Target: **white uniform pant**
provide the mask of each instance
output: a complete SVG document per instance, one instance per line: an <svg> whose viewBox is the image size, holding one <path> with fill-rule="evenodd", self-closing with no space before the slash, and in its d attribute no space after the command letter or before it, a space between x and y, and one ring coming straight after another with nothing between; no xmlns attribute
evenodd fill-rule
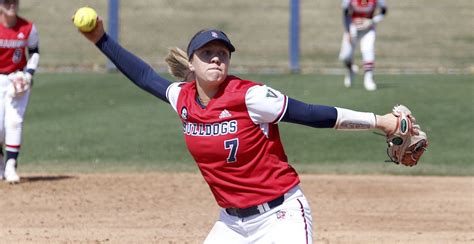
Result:
<svg viewBox="0 0 474 244"><path fill-rule="evenodd" d="M280 243L285 244L289 243L296 244L305 244L312 243L312 223L311 210L309 205L298 185L286 193L284 202L280 205L262 214L254 215L247 218L241 218L229 215L224 209L221 209L219 219L215 224L204 242L206 244L220 244L224 243L229 244Z"/></svg>
<svg viewBox="0 0 474 244"><path fill-rule="evenodd" d="M353 59L354 51L358 43L360 43L360 48L362 57L364 64L373 64L375 59L375 46L376 32L374 27L370 29L365 31L356 31L356 35L352 35L346 32L344 32L342 40L341 48L339 56L339 59L345 63L352 63Z"/></svg>
<svg viewBox="0 0 474 244"><path fill-rule="evenodd" d="M7 150L14 151L18 152L21 145L22 139L22 130L24 117L28 103L31 89L27 90L22 96L12 97L11 95L7 94L7 90L11 83L7 76L8 75L0 75L0 144L6 146Z"/></svg>

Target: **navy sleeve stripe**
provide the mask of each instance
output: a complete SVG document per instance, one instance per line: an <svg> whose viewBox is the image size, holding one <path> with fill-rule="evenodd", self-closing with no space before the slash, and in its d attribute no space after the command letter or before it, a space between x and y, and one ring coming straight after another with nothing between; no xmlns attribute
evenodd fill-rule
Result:
<svg viewBox="0 0 474 244"><path fill-rule="evenodd" d="M285 113L286 113L288 106L288 97L286 96L284 96L284 105L282 109L282 110L273 123L277 123L282 120L282 117L283 119Z"/></svg>
<svg viewBox="0 0 474 244"><path fill-rule="evenodd" d="M319 105L307 104L291 98L288 98L288 106L286 111L281 121L287 122L305 125L318 128L333 128L337 120L337 108L323 105Z"/></svg>

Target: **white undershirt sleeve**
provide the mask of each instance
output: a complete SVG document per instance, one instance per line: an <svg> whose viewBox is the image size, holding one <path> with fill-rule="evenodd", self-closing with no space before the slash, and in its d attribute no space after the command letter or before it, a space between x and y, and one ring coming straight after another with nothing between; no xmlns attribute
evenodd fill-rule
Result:
<svg viewBox="0 0 474 244"><path fill-rule="evenodd" d="M280 92L265 85L257 85L248 89L245 99L246 104L250 117L255 124L272 123L278 123L281 119L285 112L287 107L287 97Z"/></svg>
<svg viewBox="0 0 474 244"><path fill-rule="evenodd" d="M177 103L180 91L181 91L181 89L180 85L185 82L176 82L174 83L173 83L168 87L166 92L166 96L170 104L175 111L178 112L177 109Z"/></svg>
<svg viewBox="0 0 474 244"><path fill-rule="evenodd" d="M342 108L336 107L337 113L337 118L336 123L334 127L337 130L367 130L372 129L376 127L376 117L374 113L364 112L360 112Z"/></svg>
<svg viewBox="0 0 474 244"><path fill-rule="evenodd" d="M27 70L36 70L38 66L40 57L39 53L33 53L29 59L28 58L27 67L26 65Z"/></svg>
<svg viewBox="0 0 474 244"><path fill-rule="evenodd" d="M381 8L386 7L386 5L385 0L378 0L377 2L377 6Z"/></svg>
<svg viewBox="0 0 474 244"><path fill-rule="evenodd" d="M34 48L38 47L39 43L39 37L38 32L34 24L33 23L32 29L28 38L28 48Z"/></svg>
<svg viewBox="0 0 474 244"><path fill-rule="evenodd" d="M349 8L350 2L350 0L342 0L341 3L342 10L343 9Z"/></svg>

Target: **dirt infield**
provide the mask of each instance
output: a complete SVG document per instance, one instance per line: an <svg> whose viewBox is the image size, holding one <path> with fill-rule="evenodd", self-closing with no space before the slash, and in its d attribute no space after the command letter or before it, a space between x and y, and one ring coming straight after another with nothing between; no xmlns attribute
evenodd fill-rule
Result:
<svg viewBox="0 0 474 244"><path fill-rule="evenodd" d="M189 173L150 173L146 174L105 174L23 175L22 184L10 185L0 182L0 243L201 243L217 218L218 208L207 186L200 175ZM312 206L313 214L315 243L474 243L474 219L473 177L430 177L301 175L302 187Z"/></svg>

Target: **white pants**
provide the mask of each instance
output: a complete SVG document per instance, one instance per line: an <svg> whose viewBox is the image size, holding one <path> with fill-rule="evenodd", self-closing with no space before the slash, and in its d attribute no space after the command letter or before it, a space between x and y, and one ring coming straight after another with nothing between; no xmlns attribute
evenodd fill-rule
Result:
<svg viewBox="0 0 474 244"><path fill-rule="evenodd" d="M7 94L7 88L12 84L6 75L0 75L0 144L6 146L7 150L14 151L18 152L21 145L22 139L22 130L24 117L28 103L31 89L27 90L22 96L12 97Z"/></svg>
<svg viewBox="0 0 474 244"><path fill-rule="evenodd" d="M355 48L358 42L360 42L360 48L364 64L373 63L375 59L375 46L376 32L374 28L364 31L357 31L355 36L350 37L349 33L344 32L339 57L340 60L346 63L348 62L352 62Z"/></svg>
<svg viewBox="0 0 474 244"><path fill-rule="evenodd" d="M296 244L305 244L312 243L312 223L311 210L309 205L298 185L286 193L284 202L280 205L267 212L245 218L241 218L229 215L224 209L221 209L219 219L215 224L204 242L206 244L219 244L224 243L229 244L280 243L285 244L289 243Z"/></svg>

